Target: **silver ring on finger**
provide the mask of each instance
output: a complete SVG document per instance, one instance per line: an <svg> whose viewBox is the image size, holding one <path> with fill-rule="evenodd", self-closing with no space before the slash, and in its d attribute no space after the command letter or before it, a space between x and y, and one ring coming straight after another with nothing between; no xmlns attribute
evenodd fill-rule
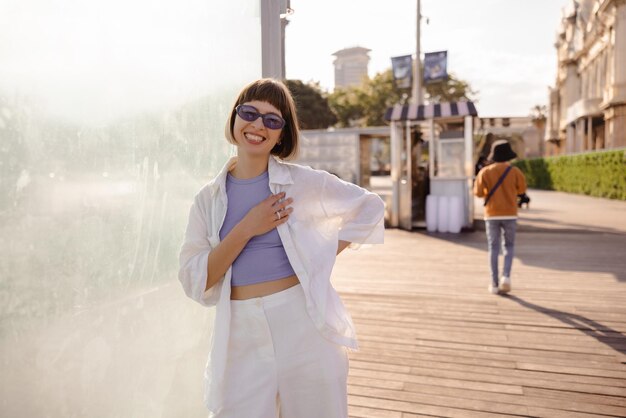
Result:
<svg viewBox="0 0 626 418"><path fill-rule="evenodd" d="M276 211L275 213L277 217L276 221L277 219L277 221L281 219L282 216L281 215L280 211Z"/></svg>

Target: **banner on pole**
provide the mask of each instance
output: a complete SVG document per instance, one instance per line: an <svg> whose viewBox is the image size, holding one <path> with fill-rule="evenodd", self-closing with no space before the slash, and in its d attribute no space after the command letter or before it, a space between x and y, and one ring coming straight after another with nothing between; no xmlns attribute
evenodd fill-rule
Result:
<svg viewBox="0 0 626 418"><path fill-rule="evenodd" d="M412 55L404 55L406 56L391 57L392 65L392 71L395 84L397 88L405 88L410 89L412 86Z"/></svg>
<svg viewBox="0 0 626 418"><path fill-rule="evenodd" d="M432 83L448 79L447 66L447 51L438 51L436 52L425 53L424 60L424 72L423 79L425 83Z"/></svg>

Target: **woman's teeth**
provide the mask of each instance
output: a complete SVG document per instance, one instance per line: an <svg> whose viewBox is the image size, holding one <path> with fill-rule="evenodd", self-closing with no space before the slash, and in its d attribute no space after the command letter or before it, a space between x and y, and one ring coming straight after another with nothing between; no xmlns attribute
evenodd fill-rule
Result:
<svg viewBox="0 0 626 418"><path fill-rule="evenodd" d="M245 133L245 137L250 141L255 143L259 143L263 141L265 138L261 136L252 134L250 133Z"/></svg>

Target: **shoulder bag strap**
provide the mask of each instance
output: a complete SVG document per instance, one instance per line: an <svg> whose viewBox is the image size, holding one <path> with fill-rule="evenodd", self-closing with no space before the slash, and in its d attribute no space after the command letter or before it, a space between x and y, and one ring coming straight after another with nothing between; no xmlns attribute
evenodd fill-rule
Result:
<svg viewBox="0 0 626 418"><path fill-rule="evenodd" d="M494 187L489 191L488 195L485 199L484 206L486 206L491 197L501 184L511 169L513 167L509 165L504 172L500 177Z"/></svg>

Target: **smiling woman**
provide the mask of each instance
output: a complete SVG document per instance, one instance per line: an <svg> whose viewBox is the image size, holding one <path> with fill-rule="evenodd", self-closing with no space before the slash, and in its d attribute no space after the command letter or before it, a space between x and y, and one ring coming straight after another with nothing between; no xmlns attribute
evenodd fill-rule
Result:
<svg viewBox="0 0 626 418"><path fill-rule="evenodd" d="M382 243L384 204L378 196L328 173L283 161L297 153L299 131L294 101L286 85L274 79L260 79L245 86L235 101L226 124L226 138L237 147L237 153L211 182L199 191L192 206L180 256L179 278L187 295L204 306L217 306L207 372L206 401L212 418L288 418L347 417L347 349L357 349L355 332L350 316L330 282L330 276L337 254L351 244Z"/></svg>

